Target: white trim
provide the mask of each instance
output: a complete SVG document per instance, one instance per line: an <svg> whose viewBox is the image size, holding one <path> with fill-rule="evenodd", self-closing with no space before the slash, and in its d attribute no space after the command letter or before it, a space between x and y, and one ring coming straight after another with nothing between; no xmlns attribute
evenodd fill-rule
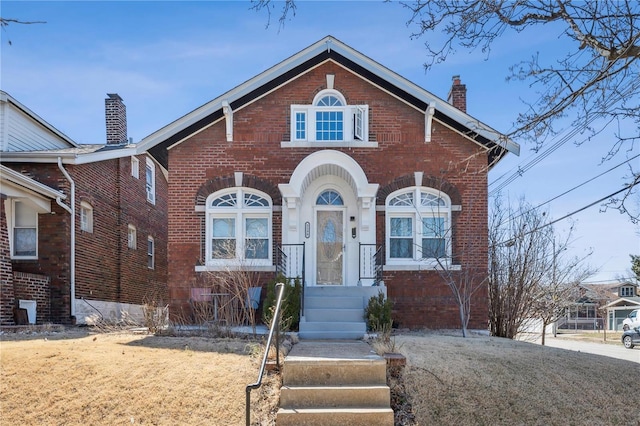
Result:
<svg viewBox="0 0 640 426"><path fill-rule="evenodd" d="M446 102L387 68L358 52L331 36L327 36L310 46L233 89L144 138L138 145L138 152L145 151L219 110L223 100L232 103L278 77L324 52L329 44L334 51L418 99L427 104L436 103L436 107L446 115L464 126L473 125L470 129L491 141L513 153L519 155L519 146L505 136L454 107ZM270 91L269 93L301 76L297 75Z"/></svg>
<svg viewBox="0 0 640 426"><path fill-rule="evenodd" d="M228 100L223 100L221 104L223 112L225 118L226 130L226 138L227 142L233 142L233 110L229 104Z"/></svg>
<svg viewBox="0 0 640 426"><path fill-rule="evenodd" d="M26 176L5 166L0 164L0 177L2 181L6 181L30 191L32 191L37 194L50 198L55 199L55 198L66 199L66 195L61 192L41 183ZM1 190L4 194L5 187L3 182ZM3 158L6 153L2 153Z"/></svg>

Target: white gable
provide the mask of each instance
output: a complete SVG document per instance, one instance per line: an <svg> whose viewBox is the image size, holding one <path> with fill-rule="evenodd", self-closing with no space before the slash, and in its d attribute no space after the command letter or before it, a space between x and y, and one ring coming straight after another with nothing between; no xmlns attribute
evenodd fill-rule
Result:
<svg viewBox="0 0 640 426"><path fill-rule="evenodd" d="M3 92L0 101L0 151L7 152L24 152L48 150L63 149L77 146L74 142L40 118L35 114Z"/></svg>

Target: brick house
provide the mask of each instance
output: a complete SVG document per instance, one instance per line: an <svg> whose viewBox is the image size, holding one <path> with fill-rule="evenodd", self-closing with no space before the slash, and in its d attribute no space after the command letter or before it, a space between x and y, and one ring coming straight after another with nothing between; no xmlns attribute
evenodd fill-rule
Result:
<svg viewBox="0 0 640 426"><path fill-rule="evenodd" d="M91 314L117 320L125 313L139 316L144 298L151 297L167 300L167 258L166 254L167 228L167 177L152 157L136 153L136 147L127 143L126 126L126 109L119 95L111 95L106 99L107 145L79 145L6 93L0 91L0 179L0 249L1 281L0 325L14 325L14 307L27 309L30 323L85 323Z"/></svg>
<svg viewBox="0 0 640 426"><path fill-rule="evenodd" d="M487 275L487 173L507 152L519 153L519 146L466 113L466 87L455 76L448 103L335 39L330 35L152 134L141 141L137 150L148 152L169 174L169 260L168 281L172 315L189 310L193 289L214 288L216 272L231 267L241 267L262 274L257 283L262 286L280 270L288 277L301 277L304 284L303 316L300 326L301 336L322 337L328 329L333 336L363 335L362 309L370 297L382 291L392 300L394 321L401 327L460 328L458 307L443 279L444 273L469 274L480 289L475 292L469 328L486 328L488 315L486 287L479 285ZM356 299L356 306L347 307L347 300ZM347 320L352 308L361 311Z"/></svg>

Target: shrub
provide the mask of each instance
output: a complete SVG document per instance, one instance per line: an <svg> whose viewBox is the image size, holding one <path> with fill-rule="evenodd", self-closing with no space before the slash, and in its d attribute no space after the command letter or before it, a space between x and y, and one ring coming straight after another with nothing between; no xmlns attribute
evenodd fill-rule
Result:
<svg viewBox="0 0 640 426"><path fill-rule="evenodd" d="M275 309L276 297L275 288L276 284L281 282L285 284L281 309L281 330L286 330L297 331L299 326L300 314L301 283L299 278L293 279L287 279L282 275L278 275L267 284L267 292L264 304L263 315L263 320L265 324L270 325Z"/></svg>
<svg viewBox="0 0 640 426"><path fill-rule="evenodd" d="M391 329L392 323L391 313L392 309L392 303L389 299L385 297L383 293L379 292L377 296L373 296L369 299L367 307L365 309L365 319L367 323L367 328L369 331L380 332Z"/></svg>

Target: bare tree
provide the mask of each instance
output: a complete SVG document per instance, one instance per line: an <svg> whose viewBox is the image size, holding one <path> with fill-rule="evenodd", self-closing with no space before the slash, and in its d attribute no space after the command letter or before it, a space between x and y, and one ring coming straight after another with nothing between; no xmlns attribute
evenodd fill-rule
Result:
<svg viewBox="0 0 640 426"><path fill-rule="evenodd" d="M516 212L504 207L501 199L497 198L491 213L489 229L489 274L490 334L501 337L515 338L527 320L538 319L543 323L543 332L547 325L557 320L567 307L575 298L575 285L591 273L584 265L585 258L576 258L566 259L565 253L571 242L572 229L562 238L556 236L552 227L548 225L545 213L532 209L522 199Z"/></svg>
<svg viewBox="0 0 640 426"><path fill-rule="evenodd" d="M558 0L553 1L537 0L506 1L496 0L417 0L402 3L412 14L409 24L417 27L413 38L426 37L427 68L444 61L459 48L471 50L479 49L489 57L494 41L506 37L513 37L530 28L548 28L559 33L559 38L570 39L574 48L564 56L543 61L537 52L530 59L512 66L507 80L520 80L529 82L530 86L538 89L538 99L525 102L524 108L515 121L515 127L508 137L530 141L538 150L547 140L558 135L558 125L561 120L570 119L569 127L587 134L584 141L610 127L616 131L616 137L604 159L611 158L620 151L631 151L640 138L640 81L638 60L640 56L640 3L635 0L612 0L586 1ZM633 212L627 201L635 186L639 183L640 170L632 170L629 179L630 184L622 196L609 200L609 204L627 213L634 220L639 219L640 211ZM431 42L433 31L445 34L445 40L436 44Z"/></svg>
<svg viewBox="0 0 640 426"><path fill-rule="evenodd" d="M531 53L529 58L512 66L506 80L527 81L537 92L537 99L523 99L523 109L514 120L514 128L506 137L529 142L538 150L565 129L572 129L573 138L582 133L583 142L607 129L612 129L615 135L602 160L608 160L620 152L630 152L640 139L640 19L640 3L636 0L524 0L514 1L492 0L415 0L399 2L411 13L407 25L415 29L412 35L416 40L424 37L426 50L425 69L445 61L459 49L470 50L480 49L488 59L495 41L508 37L513 38L532 28L557 32L558 38L570 40L573 47L563 56L549 58L548 54ZM625 213L635 222L640 218L640 208L629 201L640 181L640 171L630 166L628 182L619 193L603 201L606 207L616 208ZM290 15L295 16L296 4L295 0L285 0L279 20L281 29ZM272 0L254 0L254 10L268 10L269 17L274 6ZM434 32L444 34L444 40L439 39L433 36Z"/></svg>

